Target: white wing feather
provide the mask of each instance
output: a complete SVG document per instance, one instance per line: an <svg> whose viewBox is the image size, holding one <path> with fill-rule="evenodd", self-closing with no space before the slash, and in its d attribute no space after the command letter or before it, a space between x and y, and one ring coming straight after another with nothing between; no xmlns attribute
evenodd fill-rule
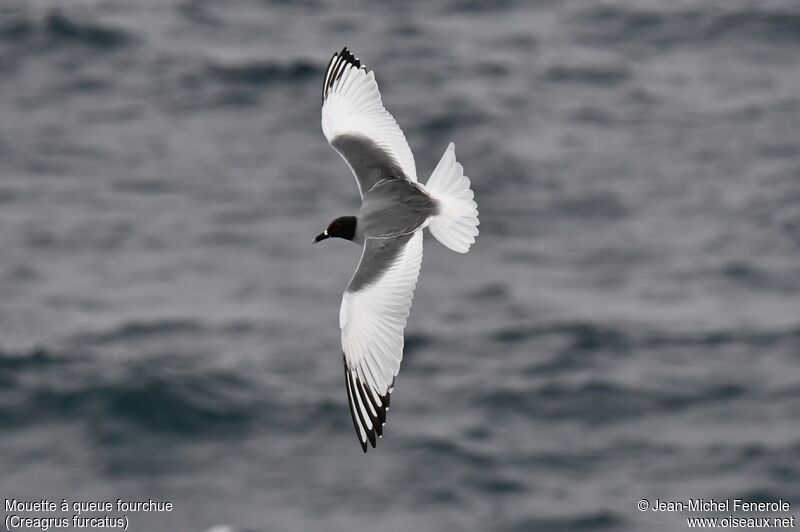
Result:
<svg viewBox="0 0 800 532"><path fill-rule="evenodd" d="M393 117L383 106L380 93L373 72L369 72L345 49L341 53L334 55L325 78L324 95L321 120L323 133L331 145L336 137L343 134L354 134L363 136L371 140L394 158L409 180L416 182L417 178L414 158L405 136ZM344 58L351 58L351 62L346 62Z"/></svg>
<svg viewBox="0 0 800 532"><path fill-rule="evenodd" d="M418 230L408 241L401 252L388 269L377 281L355 292L345 291L340 310L340 326L342 330L342 348L344 355L346 384L352 417L362 448L366 453L368 440L375 448L375 436L382 436L382 426L385 421L395 377L398 373L403 355L404 340L403 335L419 274L423 250L422 243L422 231Z"/></svg>
<svg viewBox="0 0 800 532"><path fill-rule="evenodd" d="M399 370L404 342L403 334L413 297L413 293L418 279L423 251L422 240L422 231L417 231L409 240L395 262L377 282L356 292L345 292L340 309L340 325L342 332L342 347L349 367L364 375L365 381L381 395L387 392Z"/></svg>

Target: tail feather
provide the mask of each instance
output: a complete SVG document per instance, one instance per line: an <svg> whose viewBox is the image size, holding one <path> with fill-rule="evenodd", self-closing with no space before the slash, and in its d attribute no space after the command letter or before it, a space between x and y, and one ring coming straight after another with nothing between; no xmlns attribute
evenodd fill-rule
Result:
<svg viewBox="0 0 800 532"><path fill-rule="evenodd" d="M429 226L430 231L443 245L459 253L466 253L479 233L477 226L479 225L477 204L474 200L474 194L470 187L470 179L463 174L463 166L456 161L454 144L451 142L427 183L426 188L429 193L439 204L439 213L431 219Z"/></svg>

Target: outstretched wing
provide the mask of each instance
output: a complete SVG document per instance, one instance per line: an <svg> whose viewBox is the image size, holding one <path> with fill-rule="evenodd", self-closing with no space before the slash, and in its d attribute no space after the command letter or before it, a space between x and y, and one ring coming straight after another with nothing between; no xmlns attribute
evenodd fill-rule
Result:
<svg viewBox="0 0 800 532"><path fill-rule="evenodd" d="M363 450L367 452L367 441L375 448L376 436L381 437L395 377L398 373L403 353L403 334L419 273L422 256L422 230L411 234L393 238L367 238L360 263L343 297L340 312L346 386L350 409L357 435Z"/></svg>
<svg viewBox="0 0 800 532"><path fill-rule="evenodd" d="M416 183L417 179L414 158L403 133L390 113L383 107L379 90L373 72L368 72L361 62L350 53L346 47L341 52L334 54L327 69L322 90L322 129L329 143L345 160L353 172L362 195L381 179L407 179Z"/></svg>

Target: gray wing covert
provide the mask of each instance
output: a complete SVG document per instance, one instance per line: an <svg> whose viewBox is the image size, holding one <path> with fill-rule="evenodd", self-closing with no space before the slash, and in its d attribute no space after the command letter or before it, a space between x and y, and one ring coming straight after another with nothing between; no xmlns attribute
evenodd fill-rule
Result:
<svg viewBox="0 0 800 532"><path fill-rule="evenodd" d="M377 281L387 271L397 258L413 234L390 238L367 238L365 242L361 260L346 290L350 292L356 292Z"/></svg>
<svg viewBox="0 0 800 532"><path fill-rule="evenodd" d="M407 179L402 169L392 156L373 141L365 136L354 134L341 134L333 139L330 144L344 159L354 174L362 197L380 180Z"/></svg>

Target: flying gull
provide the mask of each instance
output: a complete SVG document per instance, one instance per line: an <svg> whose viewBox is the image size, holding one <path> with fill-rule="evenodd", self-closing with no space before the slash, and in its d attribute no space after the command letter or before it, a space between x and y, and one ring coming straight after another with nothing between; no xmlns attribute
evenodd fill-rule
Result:
<svg viewBox="0 0 800 532"><path fill-rule="evenodd" d="M383 431L395 379L401 363L404 342L403 334L419 273L422 256L422 229L426 227L445 247L466 254L478 234L478 212L469 180L463 173L463 166L456 161L454 144L450 143L425 186L418 182L414 158L403 133L390 113L384 108L374 75L346 47L333 55L326 72L322 92L322 130L329 143L343 158L355 176L362 200L361 208L356 215L336 218L313 242L333 237L343 238L363 246L360 262L344 293L339 315L346 387L351 415L361 447L366 452L369 444L374 448Z"/></svg>

